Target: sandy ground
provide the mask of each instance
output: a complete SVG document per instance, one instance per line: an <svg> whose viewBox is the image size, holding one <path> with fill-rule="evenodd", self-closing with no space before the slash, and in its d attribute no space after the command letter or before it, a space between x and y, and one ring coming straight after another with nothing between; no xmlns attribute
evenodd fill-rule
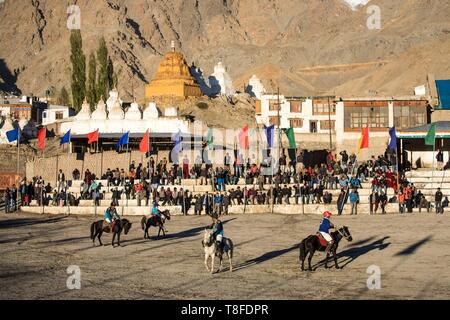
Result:
<svg viewBox="0 0 450 320"><path fill-rule="evenodd" d="M448 216L423 213L409 216L376 216L334 217L335 224L348 226L355 240L350 243L343 240L339 252L339 260L342 270L318 268L315 272L300 272L297 245L303 237L315 232L321 218L315 215L297 216L263 215L241 216L224 217L226 235L232 238L236 245L234 263L235 271L212 275L208 274L203 264L203 251L201 244L203 227L211 221L206 217L174 217L167 225L170 234L164 239L144 240L138 217L131 218L134 224L129 234L123 237L123 247L113 249L110 245L111 235L103 236L106 246L93 248L89 235L90 218L55 216L49 217L18 214L0 215L0 299L200 299L433 299L450 299L450 252L448 245L450 238ZM67 268L72 264L81 268L81 290L67 290ZM377 265L381 270L381 290L368 290L366 283L368 278L367 267ZM318 253L313 260L316 265L323 257L323 253Z"/></svg>

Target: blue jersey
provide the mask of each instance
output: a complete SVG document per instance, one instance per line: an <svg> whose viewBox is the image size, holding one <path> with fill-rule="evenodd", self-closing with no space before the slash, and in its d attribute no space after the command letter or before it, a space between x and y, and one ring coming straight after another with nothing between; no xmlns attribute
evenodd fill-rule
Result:
<svg viewBox="0 0 450 320"><path fill-rule="evenodd" d="M319 231L320 232L329 233L329 230L331 226L331 223L329 219L327 218L323 218L320 224Z"/></svg>
<svg viewBox="0 0 450 320"><path fill-rule="evenodd" d="M158 215L159 217L159 211L157 207L152 207L151 214L154 215Z"/></svg>

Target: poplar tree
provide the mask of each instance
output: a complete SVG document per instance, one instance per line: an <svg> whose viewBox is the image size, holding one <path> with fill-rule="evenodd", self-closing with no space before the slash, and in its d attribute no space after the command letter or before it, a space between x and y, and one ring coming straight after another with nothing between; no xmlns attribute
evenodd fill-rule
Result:
<svg viewBox="0 0 450 320"><path fill-rule="evenodd" d="M91 52L89 59L89 71L88 84L88 88L87 99L92 109L95 105L98 102L99 98L97 94L97 66L96 57L94 52Z"/></svg>
<svg viewBox="0 0 450 320"><path fill-rule="evenodd" d="M107 95L109 90L108 69L108 51L104 37L102 37L99 42L99 47L97 53L97 59L99 68L98 69L97 92L97 97L107 99Z"/></svg>
<svg viewBox="0 0 450 320"><path fill-rule="evenodd" d="M72 94L73 106L77 111L80 110L81 106L86 95L86 58L83 52L82 45L82 39L80 30L72 30L70 38L71 50L71 54L70 58L72 65L71 88Z"/></svg>

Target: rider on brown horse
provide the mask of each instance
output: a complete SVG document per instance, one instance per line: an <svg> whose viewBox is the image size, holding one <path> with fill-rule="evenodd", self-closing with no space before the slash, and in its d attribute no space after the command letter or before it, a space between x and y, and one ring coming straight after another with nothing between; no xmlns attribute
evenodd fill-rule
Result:
<svg viewBox="0 0 450 320"><path fill-rule="evenodd" d="M120 220L120 217L116 210L114 202L113 204L112 202L110 206L106 211L104 216L105 226L104 224L105 229L108 225L109 226L109 230L113 230L114 228L115 223Z"/></svg>
<svg viewBox="0 0 450 320"><path fill-rule="evenodd" d="M333 223L329 220L332 214L330 211L325 211L323 214L323 219L321 220L318 233L320 237L321 236L326 240L327 244L327 246L324 253L328 253L333 244L333 239L329 232L329 229L334 229L334 227Z"/></svg>
<svg viewBox="0 0 450 320"><path fill-rule="evenodd" d="M167 230L162 222L161 214L158 208L158 203L155 201L153 204L151 211L151 213L149 217L146 218L148 219L153 218L156 223L156 225L160 226L165 230L163 231L167 232Z"/></svg>

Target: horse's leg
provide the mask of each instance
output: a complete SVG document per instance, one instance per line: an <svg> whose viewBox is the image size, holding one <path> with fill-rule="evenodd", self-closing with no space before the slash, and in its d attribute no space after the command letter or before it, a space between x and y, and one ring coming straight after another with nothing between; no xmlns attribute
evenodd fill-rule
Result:
<svg viewBox="0 0 450 320"><path fill-rule="evenodd" d="M335 264L336 269L340 269L339 265L338 265L336 252L337 248L335 246L333 249L333 256Z"/></svg>
<svg viewBox="0 0 450 320"><path fill-rule="evenodd" d="M211 269L211 274L215 273L214 272L214 267L215 257L215 253L212 254Z"/></svg>
<svg viewBox="0 0 450 320"><path fill-rule="evenodd" d="M98 234L98 230L96 228L92 239L93 243L94 248L95 246L95 238L96 238Z"/></svg>
<svg viewBox="0 0 450 320"><path fill-rule="evenodd" d="M116 235L116 234L117 233L113 232L112 242L112 246L114 247L114 243Z"/></svg>
<svg viewBox="0 0 450 320"><path fill-rule="evenodd" d="M228 253L227 253L229 261L230 267L230 272L233 272L232 257L232 255L231 251Z"/></svg>
<svg viewBox="0 0 450 320"><path fill-rule="evenodd" d="M310 250L310 253L308 259L308 269L309 271L313 271L311 265L311 261L315 252L314 250Z"/></svg>
<svg viewBox="0 0 450 320"><path fill-rule="evenodd" d="M219 257L219 268L217 273L220 273L222 270L223 257L221 254Z"/></svg>
<svg viewBox="0 0 450 320"><path fill-rule="evenodd" d="M98 239L101 247L102 245L103 247L103 243L101 241L101 237L103 233L103 232L101 229L100 232L98 234Z"/></svg>
<svg viewBox="0 0 450 320"><path fill-rule="evenodd" d="M331 253L327 252L325 260L325 269L328 269L328 262L330 254Z"/></svg>
<svg viewBox="0 0 450 320"><path fill-rule="evenodd" d="M149 227L147 224L144 231L144 239L148 239L148 231Z"/></svg>
<svg viewBox="0 0 450 320"><path fill-rule="evenodd" d="M161 229L162 229L160 225L159 227L158 234L158 239L160 237Z"/></svg>
<svg viewBox="0 0 450 320"><path fill-rule="evenodd" d="M118 245L120 248L121 244L120 246L120 241L121 231L120 231L117 236L119 237L117 237L118 241Z"/></svg>
<svg viewBox="0 0 450 320"><path fill-rule="evenodd" d="M208 255L209 254L205 253L205 258L204 263L206 268L208 272L210 271L208 265Z"/></svg>

